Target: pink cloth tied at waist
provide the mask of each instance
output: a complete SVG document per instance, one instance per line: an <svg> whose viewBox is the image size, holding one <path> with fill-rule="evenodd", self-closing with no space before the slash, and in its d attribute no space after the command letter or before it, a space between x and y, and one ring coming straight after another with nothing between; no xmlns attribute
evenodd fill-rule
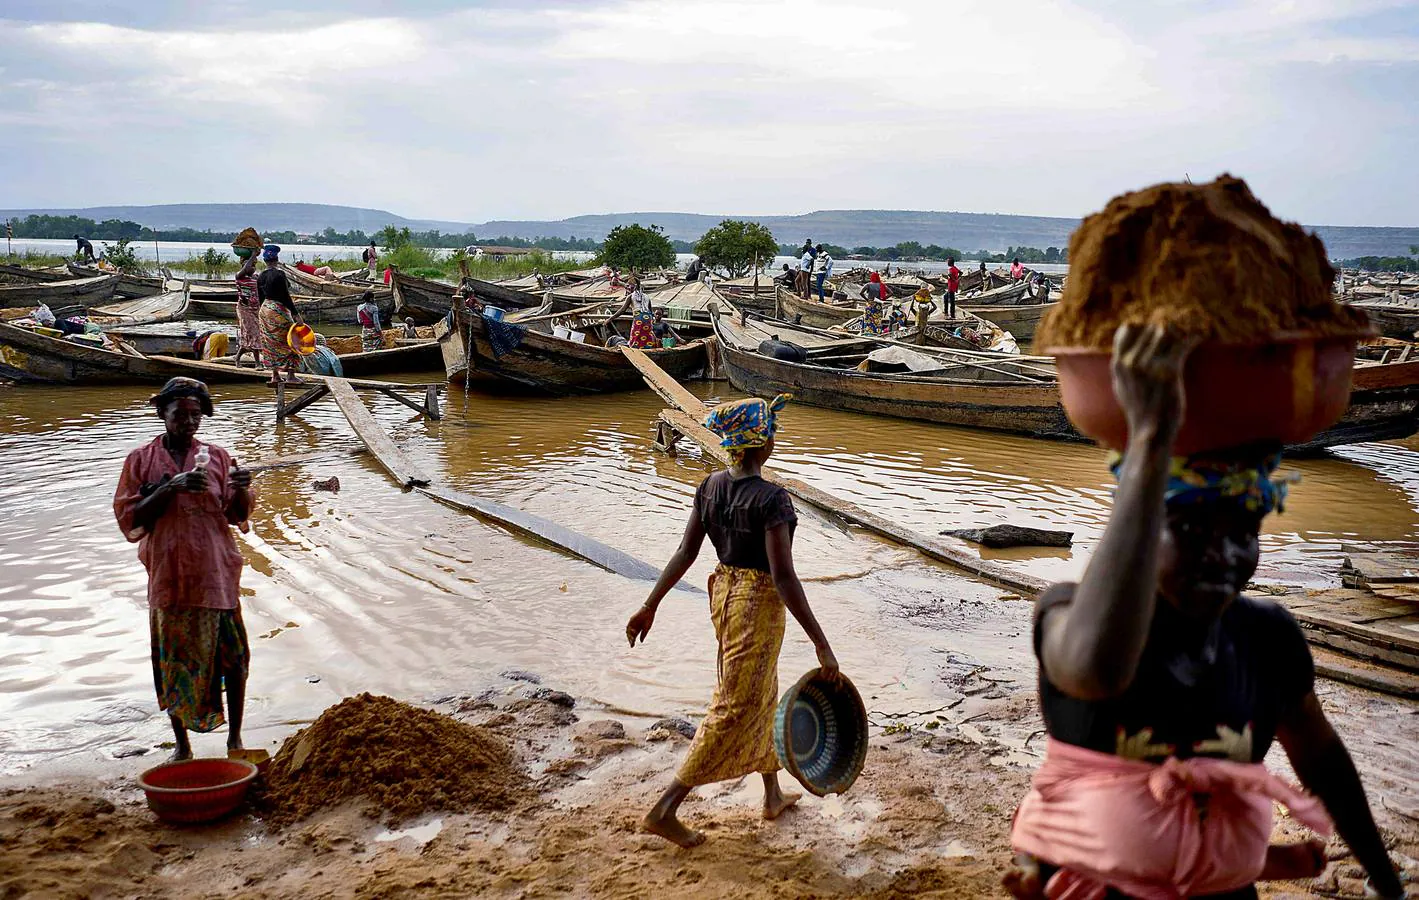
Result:
<svg viewBox="0 0 1419 900"><path fill-rule="evenodd" d="M1272 828L1273 800L1284 804L1298 821L1324 836L1331 832L1331 820L1317 799L1268 772L1263 765L1208 758L1170 759L1159 765L1077 747L1050 738L1045 758L1015 816L1011 846L1060 868L1046 886L1046 896L1055 900L1102 900L1110 887L1141 900L1169 900L1236 890L1254 882L1261 873ZM1205 822L1193 796L1207 794Z"/></svg>

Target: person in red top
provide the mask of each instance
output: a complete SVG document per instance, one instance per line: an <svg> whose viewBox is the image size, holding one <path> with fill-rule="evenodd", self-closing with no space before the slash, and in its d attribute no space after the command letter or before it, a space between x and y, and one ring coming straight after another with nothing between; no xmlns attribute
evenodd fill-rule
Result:
<svg viewBox="0 0 1419 900"><path fill-rule="evenodd" d="M239 581L243 560L231 531L233 524L245 531L253 505L250 471L238 468L225 449L195 440L202 417L214 413L206 385L192 378L176 377L150 399L166 425L164 434L127 455L112 504L124 538L139 545L138 556L149 574L147 591L153 675L160 708L169 714L175 737L174 761L193 757L187 731L212 732L228 720L223 714L222 692L225 687L229 720L228 749L242 749L241 728L250 650L239 607Z"/></svg>
<svg viewBox="0 0 1419 900"><path fill-rule="evenodd" d="M956 294L959 289L961 273L957 267L954 258L948 256L947 284L944 298L945 312L948 320L956 318Z"/></svg>

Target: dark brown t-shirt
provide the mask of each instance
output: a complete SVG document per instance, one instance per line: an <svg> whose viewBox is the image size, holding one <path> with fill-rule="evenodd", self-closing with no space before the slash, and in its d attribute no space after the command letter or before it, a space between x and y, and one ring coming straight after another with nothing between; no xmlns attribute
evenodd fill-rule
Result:
<svg viewBox="0 0 1419 900"><path fill-rule="evenodd" d="M779 525L788 524L791 532L796 526L796 515L790 495L784 488L770 483L757 475L734 478L728 470L722 470L708 477L696 490L694 512L715 547L720 563L727 565L770 572L765 539L766 532Z"/></svg>

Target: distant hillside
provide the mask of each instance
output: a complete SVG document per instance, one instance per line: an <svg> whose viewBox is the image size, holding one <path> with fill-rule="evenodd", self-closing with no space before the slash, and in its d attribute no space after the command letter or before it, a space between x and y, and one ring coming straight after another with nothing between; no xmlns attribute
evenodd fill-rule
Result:
<svg viewBox="0 0 1419 900"><path fill-rule="evenodd" d="M661 226L672 239L693 241L724 217L758 220L770 228L781 242L798 243L806 238L846 246L890 246L906 240L955 247L964 251L985 250L1000 252L1010 246L1065 247L1078 219L975 213L885 210L824 210L793 216L712 215L668 212L644 212L578 216L561 220L497 220L480 223L411 219L383 210L319 204L257 203L253 204L186 204L147 206L113 206L78 209L35 209L0 211L0 218L23 217L30 214L77 215L97 220L120 218L158 229L183 227L234 232L249 225L262 230L289 230L311 234L330 227L342 232L357 229L371 233L387 225L453 233L472 231L481 236L588 238L600 241L614 226L635 223ZM1314 226L1333 258L1404 255L1419 242L1419 228Z"/></svg>

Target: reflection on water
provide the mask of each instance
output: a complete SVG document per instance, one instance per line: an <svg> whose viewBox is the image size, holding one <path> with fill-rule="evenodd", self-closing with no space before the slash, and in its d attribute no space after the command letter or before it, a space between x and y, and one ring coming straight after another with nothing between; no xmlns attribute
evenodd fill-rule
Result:
<svg viewBox="0 0 1419 900"><path fill-rule="evenodd" d="M248 727L254 740L271 739L350 692L369 690L418 699L477 688L504 669L523 669L610 709L656 716L702 710L714 683L714 649L703 596L671 595L646 646L630 651L623 643L623 622L648 589L424 498L399 492L366 457L349 454L359 444L333 404L323 401L278 427L264 387L221 387L216 417L204 423L204 434L248 463L329 450L329 460L258 475L259 508L252 533L244 537L243 604L254 651ZM14 771L42 758L163 739L150 684L143 569L112 521L111 498L123 455L161 430L142 389L0 388L0 719L0 771ZM462 490L542 515L651 563L661 565L678 543L695 485L708 471L695 450L670 459L650 449L651 423L661 404L650 392L560 400L452 393L443 422L429 422L384 398L371 401L376 416L415 461ZM998 551L1005 564L1053 579L1077 575L1105 523L1112 487L1102 450L1051 443L799 407L783 415L779 468L925 533L1006 522L1075 532L1072 551ZM803 509L795 558L838 655L876 710L937 706L963 667L985 663L1027 682L1034 675L1027 645L1028 607L892 544L853 531ZM1419 442L1347 448L1334 458L1294 463L1303 476L1286 513L1269 522L1262 576L1290 580L1330 578L1342 541L1419 542ZM814 665L810 644L791 626L781 669L786 679ZM706 551L687 579L702 585L713 565ZM312 481L339 475L340 493L316 492ZM708 398L729 390L716 384L698 389Z"/></svg>

